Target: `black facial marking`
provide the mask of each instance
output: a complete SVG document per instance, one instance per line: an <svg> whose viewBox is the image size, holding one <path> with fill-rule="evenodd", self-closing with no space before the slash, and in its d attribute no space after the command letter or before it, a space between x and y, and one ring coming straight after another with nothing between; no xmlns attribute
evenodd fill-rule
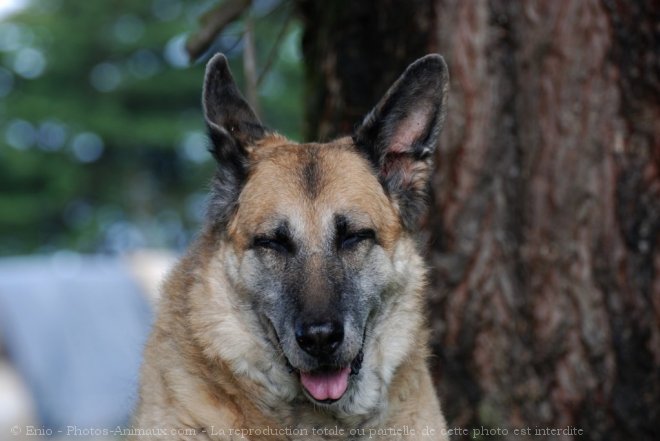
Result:
<svg viewBox="0 0 660 441"><path fill-rule="evenodd" d="M315 199L320 192L321 186L321 170L318 163L318 154L316 149L311 148L309 151L309 158L302 170L303 187L310 198Z"/></svg>
<svg viewBox="0 0 660 441"><path fill-rule="evenodd" d="M337 237L343 235L347 232L348 226L348 222L346 217L345 216L340 214L335 216L335 224Z"/></svg>
<svg viewBox="0 0 660 441"><path fill-rule="evenodd" d="M351 375L357 375L360 371L362 367L363 360L364 354L363 349L361 349L357 356L353 361L351 364Z"/></svg>

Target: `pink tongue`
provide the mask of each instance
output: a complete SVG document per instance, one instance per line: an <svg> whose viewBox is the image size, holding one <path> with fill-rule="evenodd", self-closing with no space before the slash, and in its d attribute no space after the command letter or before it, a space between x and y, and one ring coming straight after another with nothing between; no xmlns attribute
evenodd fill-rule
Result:
<svg viewBox="0 0 660 441"><path fill-rule="evenodd" d="M346 367L340 370L320 373L300 373L301 382L310 395L317 400L321 401L329 399L336 400L340 398L346 390L348 385L348 379L350 372L350 367Z"/></svg>

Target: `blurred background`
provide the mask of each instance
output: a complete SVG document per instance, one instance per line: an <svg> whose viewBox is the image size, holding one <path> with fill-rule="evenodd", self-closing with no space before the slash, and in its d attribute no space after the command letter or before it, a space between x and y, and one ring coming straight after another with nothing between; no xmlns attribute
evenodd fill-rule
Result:
<svg viewBox="0 0 660 441"><path fill-rule="evenodd" d="M437 154L430 209L421 233L431 271L428 314L433 331L431 368L450 427L471 428L471 439L539 439L512 435L515 427L581 428L585 440L660 440L660 85L660 7L656 0L468 1L438 0L325 1L301 0L146 0L140 1L4 0L0 2L0 440L40 435L114 438L97 430L125 425L135 402L141 351L149 329L161 278L191 240L205 218L206 190L215 166L208 152L200 106L204 63L216 52L225 52L243 92L265 122L293 140L325 140L350 132L409 63L430 51L444 54L451 72L450 110ZM542 439L574 439L575 435L562 434Z"/></svg>

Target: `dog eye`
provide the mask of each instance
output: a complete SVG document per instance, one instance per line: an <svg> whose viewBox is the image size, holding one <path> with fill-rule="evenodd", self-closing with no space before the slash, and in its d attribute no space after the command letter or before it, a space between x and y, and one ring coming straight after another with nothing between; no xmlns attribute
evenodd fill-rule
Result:
<svg viewBox="0 0 660 441"><path fill-rule="evenodd" d="M257 236L253 241L253 247L258 248L269 249L277 252L281 254L292 254L294 250L293 246L288 238L283 238L279 237L273 238Z"/></svg>
<svg viewBox="0 0 660 441"><path fill-rule="evenodd" d="M360 243L366 240L375 240L375 232L370 229L365 229L352 233L348 233L341 237L340 236L339 245L340 249L350 249L356 246Z"/></svg>
<svg viewBox="0 0 660 441"><path fill-rule="evenodd" d="M252 243L252 248L259 248L272 250L284 255L289 254L294 254L296 250L290 235L289 230L286 224L280 224L273 232L255 236Z"/></svg>

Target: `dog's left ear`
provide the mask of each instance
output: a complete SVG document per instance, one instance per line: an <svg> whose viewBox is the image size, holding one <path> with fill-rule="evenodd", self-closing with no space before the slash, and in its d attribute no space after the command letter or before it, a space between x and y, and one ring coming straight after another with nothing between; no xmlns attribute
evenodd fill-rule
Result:
<svg viewBox="0 0 660 441"><path fill-rule="evenodd" d="M355 131L353 139L358 149L365 153L377 171L381 183L390 197L397 202L404 226L410 230L414 229L420 216L426 205L426 193L432 168L432 159L445 118L449 83L448 69L442 57L436 54L431 54L419 59L409 66Z"/></svg>
<svg viewBox="0 0 660 441"><path fill-rule="evenodd" d="M203 100L203 111L212 145L209 149L217 161L217 173L212 183L213 193L209 213L213 221L221 224L227 221L233 212L240 192L246 179L248 166L247 147L266 136L266 130L261 123L255 113L241 94L233 79L227 60L223 54L216 54L207 64L204 83Z"/></svg>

